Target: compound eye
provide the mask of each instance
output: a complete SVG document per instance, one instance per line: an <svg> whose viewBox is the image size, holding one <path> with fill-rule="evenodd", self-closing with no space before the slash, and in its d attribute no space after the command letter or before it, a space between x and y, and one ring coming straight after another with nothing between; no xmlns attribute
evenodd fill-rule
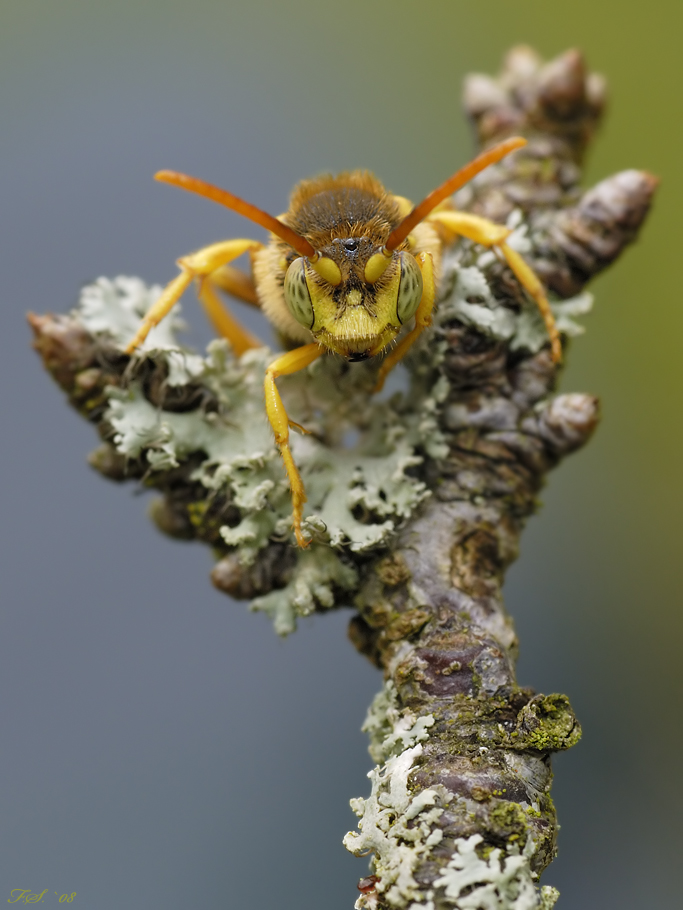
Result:
<svg viewBox="0 0 683 910"><path fill-rule="evenodd" d="M421 271L415 258L408 252L399 253L401 270L397 300L397 314L399 321L403 324L409 320L416 312L422 297L423 284Z"/></svg>
<svg viewBox="0 0 683 910"><path fill-rule="evenodd" d="M286 272L284 284L284 294L286 303L290 312L298 322L307 328L312 328L314 321L314 315L312 303L306 279L306 266L303 258L297 258L291 263Z"/></svg>

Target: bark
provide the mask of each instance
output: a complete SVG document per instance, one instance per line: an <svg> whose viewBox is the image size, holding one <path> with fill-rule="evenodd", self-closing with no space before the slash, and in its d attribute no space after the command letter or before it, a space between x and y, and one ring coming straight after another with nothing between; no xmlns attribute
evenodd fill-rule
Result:
<svg viewBox="0 0 683 910"><path fill-rule="evenodd" d="M552 752L571 747L580 737L580 728L565 695L538 695L517 685L514 669L518 641L501 596L504 572L516 555L523 523L534 510L546 473L588 440L598 421L598 401L583 393L552 396L558 373L546 347L532 354L458 317L438 318L427 346L448 386L437 416L445 446L443 457L424 456L416 470L431 494L380 551L343 552L358 611L349 628L354 645L384 671L385 684L366 721L376 762L371 797L352 802L361 819L359 831L346 836L348 849L373 855L375 876L362 881L358 907L532 908L551 907L558 893L535 885L556 851L557 822L550 794ZM562 299L577 294L591 277L612 262L635 236L647 213L657 180L642 171L624 171L581 193L580 164L604 108L605 82L587 71L579 51L570 51L545 66L528 47L511 50L500 77L470 76L465 86L465 106L480 142L486 145L518 133L529 138L529 146L483 173L457 196L458 205L503 223L518 210L529 228L531 249L527 256L549 289ZM110 479L141 478L165 493L154 518L161 528L178 537L199 537L221 548L218 526L240 510L227 494L207 496L193 476L193 457L151 478L143 457L130 460L116 451L107 412L107 387L124 386L132 368L120 350L87 332L76 317L31 317L37 350L76 408L97 425L105 442L90 462ZM240 598L258 597L287 584L300 558L287 543L274 540L247 565L234 547L224 547L212 577L217 587ZM148 399L170 412L216 408L214 390L192 383L170 390L160 365L148 361L137 369ZM525 305L519 285L504 265L492 257L482 267L495 300L515 314ZM444 281L474 261L471 245L461 243L447 260ZM205 497L201 523L190 507Z"/></svg>

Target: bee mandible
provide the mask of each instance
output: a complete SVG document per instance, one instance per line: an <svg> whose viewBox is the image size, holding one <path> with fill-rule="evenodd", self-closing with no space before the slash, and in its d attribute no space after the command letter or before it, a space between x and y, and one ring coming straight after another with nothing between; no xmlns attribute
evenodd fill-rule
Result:
<svg viewBox="0 0 683 910"><path fill-rule="evenodd" d="M304 369L328 350L354 363L384 353L406 325L411 326L383 358L374 391L382 389L386 376L430 324L437 291L442 248L460 236L499 251L525 290L535 301L545 322L555 362L561 359L561 341L541 282L519 253L506 243L510 230L485 218L456 210L444 202L479 172L527 143L522 137L513 137L479 154L414 207L406 198L388 193L374 176L362 170L304 180L293 191L288 212L276 218L223 189L175 171L159 171L156 179L212 199L267 229L272 235L267 245L251 239L232 239L212 244L179 259L180 274L172 280L149 310L126 352L132 354L150 332L168 313L194 280L200 301L217 332L228 340L237 355L263 343L238 323L218 297L218 288L260 308L292 349L277 357L265 371L265 407L291 488L294 533L299 547L309 546L301 528L306 493L290 449L289 426L300 427L288 418L275 379ZM250 253L252 277L230 265L243 253Z"/></svg>

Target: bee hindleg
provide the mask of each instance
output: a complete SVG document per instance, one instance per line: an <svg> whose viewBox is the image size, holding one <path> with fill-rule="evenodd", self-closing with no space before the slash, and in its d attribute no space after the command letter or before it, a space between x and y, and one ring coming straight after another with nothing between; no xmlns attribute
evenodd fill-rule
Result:
<svg viewBox="0 0 683 910"><path fill-rule="evenodd" d="M260 346L261 342L240 326L223 305L211 286L211 274L246 252L261 248L262 244L254 240L234 239L210 245L178 260L181 273L167 285L145 316L135 336L126 349L126 353L133 353L145 340L150 331L168 314L195 278L199 281L199 297L209 318L219 333L228 339L239 354L250 347Z"/></svg>
<svg viewBox="0 0 683 910"><path fill-rule="evenodd" d="M505 242L510 234L510 229L482 217L463 212L446 210L434 212L428 220L436 223L452 236L463 236L481 245L498 249L522 286L534 300L542 316L551 344L552 360L558 364L562 358L561 339L543 285L534 271L517 251L513 249Z"/></svg>
<svg viewBox="0 0 683 910"><path fill-rule="evenodd" d="M415 315L415 324L413 329L401 339L394 349L386 356L379 371L376 384L373 391L378 393L382 389L387 375L396 364L400 362L424 329L431 325L435 294L434 268L431 253L421 253L416 257L422 274L423 284L423 291L421 300Z"/></svg>
<svg viewBox="0 0 683 910"><path fill-rule="evenodd" d="M289 443L289 432L290 422L275 381L279 376L295 373L305 368L322 354L324 350L316 343L297 348L278 357L266 370L265 383L265 396L267 416L274 432L276 442L283 460L291 491L293 511L293 526L298 545L305 549L309 542L303 536L301 529L303 506L306 501L306 495L302 479L294 462Z"/></svg>

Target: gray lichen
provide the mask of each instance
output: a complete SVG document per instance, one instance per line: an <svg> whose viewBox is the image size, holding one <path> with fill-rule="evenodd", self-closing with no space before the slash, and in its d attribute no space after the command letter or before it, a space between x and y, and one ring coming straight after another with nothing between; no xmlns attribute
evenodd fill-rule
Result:
<svg viewBox="0 0 683 910"><path fill-rule="evenodd" d="M414 763L422 753L422 742L428 738L428 731L435 719L428 715L419 717L410 711L401 713L393 684L390 680L372 705L363 728L371 734L371 753L380 763L369 774L373 790L367 799L360 798L351 800L351 807L358 816L360 833L349 832L344 839L344 846L357 855L373 854L373 869L380 879L377 889L392 906L404 906L409 902L421 900L419 886L413 875L416 865L443 837L441 830L430 825L442 814L443 809L436 804L444 788L425 789L413 797L409 790L408 777Z"/></svg>
<svg viewBox="0 0 683 910"><path fill-rule="evenodd" d="M340 557L344 552L361 553L384 547L429 493L425 484L410 471L427 456L438 457L447 451L436 415L448 388L437 374L426 392L423 376L416 380L410 393L383 400L367 395L371 375L351 373L341 361L328 357L313 364L305 374L286 378L282 383L288 410L306 425L309 434L295 437L291 446L306 487L309 502L304 527L316 541L312 550L300 554L290 582L254 601L251 607L268 612L281 635L293 631L297 617L335 604L335 591L347 597L355 585L356 571ZM167 386L199 385L212 396L214 406L209 409L201 399L193 409L174 412L154 404L140 378L106 387L107 408L102 418L114 430L110 441L123 459L142 462L150 475L175 469L194 457L195 463L189 479L202 485L207 497L223 495L233 507L233 520L217 528L224 543L237 551L241 564L249 567L273 538L288 538L291 522L291 503L287 481L263 405L263 377L274 354L265 346L236 357L225 341L212 341L204 358L182 347L175 336L182 323L172 317L151 333L139 358L148 358L165 371ZM119 277L111 281L104 278L85 288L73 317L95 337L122 350L133 328L161 291L133 278ZM357 438L346 448L344 435L353 432Z"/></svg>
<svg viewBox="0 0 683 910"><path fill-rule="evenodd" d="M441 784L412 793L410 774L423 755L425 743L436 720L432 714L418 716L412 711L402 710L393 681L389 679L370 707L363 729L370 734L370 753L378 764L370 773L371 793L368 798L351 800L351 808L359 817L359 832L349 832L344 839L345 846L356 855L372 854L372 871L378 878L375 892L359 897L356 910L376 910L378 894L390 906L429 910L452 906L469 910L550 910L559 894L555 889L546 886L538 890L531 862L535 849L533 836L524 829L527 838L521 843L509 842L505 851L498 847L488 850L481 834L456 838L449 847L450 858L428 889L421 888L414 875L416 867L439 863L433 855L444 839L444 831L436 823L458 797ZM529 811L538 812L537 808L529 806Z"/></svg>
<svg viewBox="0 0 683 910"><path fill-rule="evenodd" d="M451 905L467 910L538 910L551 910L559 896L559 891L549 886L544 886L537 892L527 858L523 853L511 848L506 853L495 847L485 859L477 853L477 847L484 841L480 835L473 835L469 838L457 841L455 850L441 877L435 881L435 887L443 890L444 897Z"/></svg>
<svg viewBox="0 0 683 910"><path fill-rule="evenodd" d="M284 587L254 599L251 604L251 610L264 612L273 619L275 631L282 636L295 631L297 617L309 615L318 607L329 609L333 607L339 592L348 594L357 588L358 574L354 567L342 561L332 549L317 547L300 555L293 569L291 578Z"/></svg>

